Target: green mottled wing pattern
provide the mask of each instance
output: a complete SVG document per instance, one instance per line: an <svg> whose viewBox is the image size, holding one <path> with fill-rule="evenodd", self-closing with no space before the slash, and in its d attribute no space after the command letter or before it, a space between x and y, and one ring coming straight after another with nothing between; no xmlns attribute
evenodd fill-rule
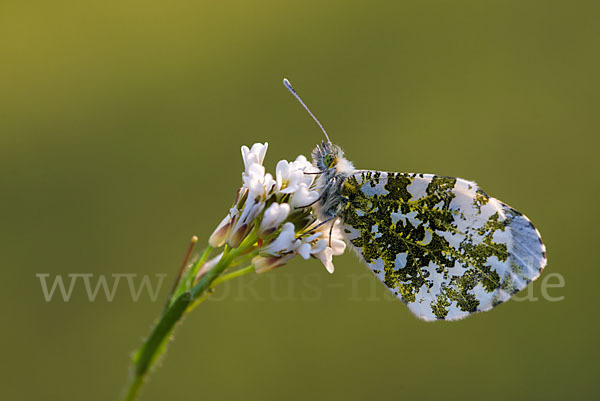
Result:
<svg viewBox="0 0 600 401"><path fill-rule="evenodd" d="M345 179L340 190L344 207L340 215L347 240L377 277L419 317L426 320L444 319L453 320L462 318L474 312L488 310L505 301L538 277L546 262L545 248L538 231L524 215L480 190L475 183L461 179L424 174L392 173L369 171L359 171Z"/></svg>

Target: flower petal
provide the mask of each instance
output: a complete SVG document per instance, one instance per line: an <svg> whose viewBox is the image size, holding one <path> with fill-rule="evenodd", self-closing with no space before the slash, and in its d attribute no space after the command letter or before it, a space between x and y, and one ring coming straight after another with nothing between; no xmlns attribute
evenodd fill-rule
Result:
<svg viewBox="0 0 600 401"><path fill-rule="evenodd" d="M346 244L345 241L339 239L333 238L331 238L330 242L330 246L332 250L333 255L337 256L343 254L346 248Z"/></svg>
<svg viewBox="0 0 600 401"><path fill-rule="evenodd" d="M313 247L312 246L311 253L315 254L319 253L323 251L327 248L327 240L323 239L319 239Z"/></svg>
<svg viewBox="0 0 600 401"><path fill-rule="evenodd" d="M310 205L316 201L320 196L318 192L314 191L310 191L305 183L300 183L298 188L295 192L290 202L291 206L295 208L299 208L306 207Z"/></svg>
<svg viewBox="0 0 600 401"><path fill-rule="evenodd" d="M262 165L268 146L268 142L263 143L265 144L255 143L250 150L247 146L242 146L241 151L244 164L246 171L253 164L257 164Z"/></svg>
<svg viewBox="0 0 600 401"><path fill-rule="evenodd" d="M307 259L310 257L311 253L311 248L310 244L306 243L304 243L298 247L296 251L302 258L306 260Z"/></svg>
<svg viewBox="0 0 600 401"><path fill-rule="evenodd" d="M281 204L273 203L264 213L259 229L261 233L271 229L276 228L286 219L290 211L290 206L286 203Z"/></svg>
<svg viewBox="0 0 600 401"><path fill-rule="evenodd" d="M284 253L292 252L296 249L295 229L294 225L290 222L286 222L283 226L282 230L277 237L277 238L267 245L262 248L261 253L262 254L280 255Z"/></svg>
<svg viewBox="0 0 600 401"><path fill-rule="evenodd" d="M334 271L334 267L332 261L332 249L327 247L323 251L319 253L314 255L316 257L322 262L326 269L329 273L333 273Z"/></svg>
<svg viewBox="0 0 600 401"><path fill-rule="evenodd" d="M266 152L268 148L268 144L266 141L264 144L258 143L253 144L252 149L251 147L251 152L257 156L258 162L260 164L262 164L264 160Z"/></svg>

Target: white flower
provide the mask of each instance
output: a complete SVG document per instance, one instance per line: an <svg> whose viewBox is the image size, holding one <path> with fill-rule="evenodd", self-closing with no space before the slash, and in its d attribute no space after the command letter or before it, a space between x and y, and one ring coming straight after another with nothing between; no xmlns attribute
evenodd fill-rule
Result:
<svg viewBox="0 0 600 401"><path fill-rule="evenodd" d="M295 250L299 244L299 242L296 238L295 228L293 224L289 222L284 224L281 232L276 239L271 242L261 249L259 255L253 258L252 262L257 273L262 273L283 265L295 256Z"/></svg>
<svg viewBox="0 0 600 401"><path fill-rule="evenodd" d="M332 261L332 256L337 256L343 254L346 247L346 243L342 240L332 238L330 246L329 245L319 252L314 252L314 256L320 260L324 265L329 273L334 273L334 267ZM329 241L323 240L319 240L324 242L329 243Z"/></svg>
<svg viewBox="0 0 600 401"><path fill-rule="evenodd" d="M304 173L307 169L308 170L312 169L312 164L307 160L305 156L299 155L294 162L290 163L292 169L300 170ZM311 186L315 178L315 174L303 174L303 178L302 182L303 182L309 187Z"/></svg>
<svg viewBox="0 0 600 401"><path fill-rule="evenodd" d="M290 211L290 205L286 203L281 204L273 203L264 213L259 229L259 235L263 236L268 235L275 231L280 224L286 219Z"/></svg>
<svg viewBox="0 0 600 401"><path fill-rule="evenodd" d="M309 206L313 204L320 196L318 192L309 190L305 183L301 183L296 191L291 198L290 203L293 208L301 208Z"/></svg>
<svg viewBox="0 0 600 401"><path fill-rule="evenodd" d="M227 242L230 247L234 248L238 247L246 236L254 226L254 221L260 214L264 208L264 202L259 199L252 197L248 197L243 207L243 209L240 215L236 217L233 223L230 236Z"/></svg>
<svg viewBox="0 0 600 401"><path fill-rule="evenodd" d="M272 189L275 182L271 174L267 173L265 175L265 168L261 165L253 162L242 176L244 187L249 188L249 197L258 197L265 199Z"/></svg>
<svg viewBox="0 0 600 401"><path fill-rule="evenodd" d="M308 239L305 241L298 247L297 252L300 256L306 260L312 255L318 254L324 250L327 246L327 242L325 240L309 241Z"/></svg>
<svg viewBox="0 0 600 401"><path fill-rule="evenodd" d="M260 252L262 254L268 254L274 256L280 256L294 251L297 247L296 242L296 234L294 224L288 222L283 225L281 233L277 237L276 239L261 249Z"/></svg>
<svg viewBox="0 0 600 401"><path fill-rule="evenodd" d="M263 143L265 144L255 143L250 150L245 144L241 149L244 164L246 171L253 164L262 165L266 152L268 148L268 142Z"/></svg>
<svg viewBox="0 0 600 401"><path fill-rule="evenodd" d="M276 172L277 192L287 194L295 192L298 188L300 183L303 181L304 175L303 171L293 167L293 165L285 160L278 161L276 168Z"/></svg>
<svg viewBox="0 0 600 401"><path fill-rule="evenodd" d="M265 169L262 165L268 147L268 143L263 144L255 143L250 150L247 146L242 146L241 150L245 168L245 170L242 175L243 183L242 187L239 192L240 203L235 205L230 211L229 215L225 217L211 236L209 240L209 244L215 247L222 246L225 242L232 247L238 247L254 226L254 221L260 214L264 208L265 201L274 186L275 182L271 174L265 174Z"/></svg>
<svg viewBox="0 0 600 401"><path fill-rule="evenodd" d="M282 160L277 164L275 178L264 170L263 161L269 144L256 143L250 148L244 145L241 149L245 169L242 175L243 184L239 191L234 204L226 217L222 220L209 238L209 245L216 248L227 244L232 248L238 248L253 230L257 231L257 241L253 244L248 243L248 253L251 248L259 251L252 261L258 274L283 265L297 255L305 259L312 257L319 259L329 272L333 272L332 256L343 254L346 245L339 230L329 224L322 224L316 219L310 206L319 199L319 192L312 190L316 175L304 173L312 170L312 165L302 154L291 162ZM214 266L221 256L217 256L205 264L201 270L202 274ZM265 204L271 205L265 210Z"/></svg>
<svg viewBox="0 0 600 401"><path fill-rule="evenodd" d="M335 222L328 224L324 224L318 227L315 233L308 237L302 239L303 244L298 247L298 252L304 259L308 259L309 256L313 256L320 260L326 268L329 273L333 273L334 269L331 256L344 254L343 253L346 247L346 243L342 239L341 231L334 225L333 230L330 224L335 224Z"/></svg>
<svg viewBox="0 0 600 401"><path fill-rule="evenodd" d="M277 184L276 188L279 193L288 194L296 192L303 184L308 188L314 182L314 174L304 174L305 170L310 169L312 165L308 162L304 156L300 155L292 163L282 159L276 166L276 180Z"/></svg>

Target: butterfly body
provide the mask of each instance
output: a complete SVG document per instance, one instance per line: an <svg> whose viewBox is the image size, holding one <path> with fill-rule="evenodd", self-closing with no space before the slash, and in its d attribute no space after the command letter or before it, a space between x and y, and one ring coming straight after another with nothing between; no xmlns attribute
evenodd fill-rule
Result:
<svg viewBox="0 0 600 401"><path fill-rule="evenodd" d="M446 319L451 320L459 319L477 311L485 311L507 300L539 275L546 263L545 249L539 233L526 217L512 208L485 193L473 182L461 179L433 175L356 170L344 156L340 148L328 142L324 142L313 150L313 166L321 172L317 182L320 198L314 207L321 220L339 220L346 241L380 280L419 317L426 320Z"/></svg>
<svg viewBox="0 0 600 401"><path fill-rule="evenodd" d="M320 194L319 200L314 207L323 221L333 218L338 217L341 211L340 207L343 207L343 200L340 195L341 187L345 181L355 170L353 165L344 156L341 148L328 142L324 142L316 146L312 153L313 165L320 173L317 182L317 187Z"/></svg>

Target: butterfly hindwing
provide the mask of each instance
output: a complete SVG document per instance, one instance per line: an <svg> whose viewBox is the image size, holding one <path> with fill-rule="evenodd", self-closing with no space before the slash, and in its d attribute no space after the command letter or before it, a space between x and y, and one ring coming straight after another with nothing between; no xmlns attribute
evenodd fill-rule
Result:
<svg viewBox="0 0 600 401"><path fill-rule="evenodd" d="M370 171L359 171L345 179L339 191L345 206L340 215L346 237L367 265L386 286L405 302L413 313L426 320L443 319L459 319L477 311L485 311L506 300L538 276L546 263L545 250L539 233L525 216L494 198L489 197L473 183L462 179L423 174L393 173Z"/></svg>

